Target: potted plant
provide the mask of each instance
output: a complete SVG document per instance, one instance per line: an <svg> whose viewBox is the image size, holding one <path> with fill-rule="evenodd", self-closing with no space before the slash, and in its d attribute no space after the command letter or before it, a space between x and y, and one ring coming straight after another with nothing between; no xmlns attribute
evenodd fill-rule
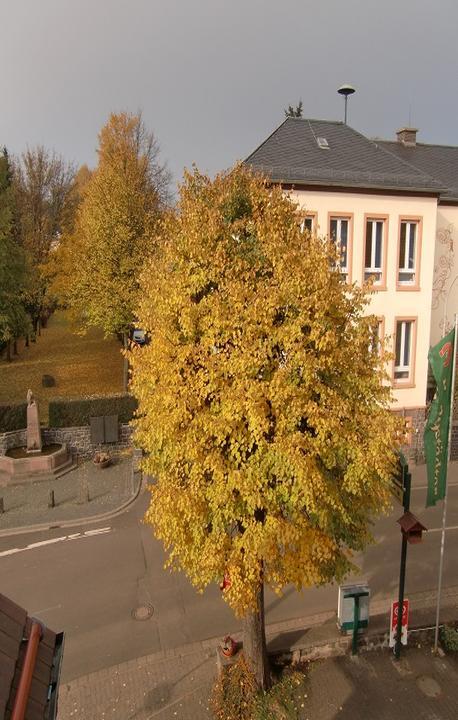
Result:
<svg viewBox="0 0 458 720"><path fill-rule="evenodd" d="M111 459L108 453L107 452L99 451L94 455L93 462L97 467L101 468L105 468L110 465Z"/></svg>

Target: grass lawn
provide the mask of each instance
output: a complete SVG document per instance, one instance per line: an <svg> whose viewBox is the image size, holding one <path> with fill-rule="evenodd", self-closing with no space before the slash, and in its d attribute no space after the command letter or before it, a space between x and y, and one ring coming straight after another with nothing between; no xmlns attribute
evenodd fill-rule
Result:
<svg viewBox="0 0 458 720"><path fill-rule="evenodd" d="M84 337L75 334L65 312L59 310L51 317L35 343L26 348L23 340L18 343L19 356L13 356L12 362L8 363L4 358L0 358L0 403L25 401L28 388L32 390L39 403L41 422L47 422L48 412L48 401L56 397L85 397L123 392L123 359L121 355L121 345L116 338L104 339L102 332L97 329L90 329ZM42 387L42 378L44 374L52 375L57 383L54 387L46 388Z"/></svg>

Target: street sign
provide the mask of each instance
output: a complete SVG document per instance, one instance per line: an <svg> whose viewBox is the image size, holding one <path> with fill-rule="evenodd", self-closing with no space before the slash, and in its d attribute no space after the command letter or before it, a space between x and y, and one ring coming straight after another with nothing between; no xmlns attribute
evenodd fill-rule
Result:
<svg viewBox="0 0 458 720"><path fill-rule="evenodd" d="M369 616L369 603L370 591L367 583L354 583L352 584L339 586L338 605L338 624L341 630L346 633L351 633L354 629L354 618L355 596L359 596L358 631L368 626Z"/></svg>
<svg viewBox="0 0 458 720"><path fill-rule="evenodd" d="M397 623L399 602L394 600L391 604L390 623L390 630L389 647L394 647L396 643L396 639ZM405 598L403 602L402 621L401 643L407 646L408 617L409 615L409 600Z"/></svg>

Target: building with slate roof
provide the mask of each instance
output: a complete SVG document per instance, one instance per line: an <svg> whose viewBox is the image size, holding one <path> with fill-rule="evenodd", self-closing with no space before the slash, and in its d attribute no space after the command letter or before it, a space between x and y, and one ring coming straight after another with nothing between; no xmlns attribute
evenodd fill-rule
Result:
<svg viewBox="0 0 458 720"><path fill-rule="evenodd" d="M7 720L54 720L57 715L57 698L63 647L63 633L55 633L27 614L25 610L0 593L0 718Z"/></svg>
<svg viewBox="0 0 458 720"><path fill-rule="evenodd" d="M347 281L360 283L372 276L375 290L368 310L379 318L378 333L391 338L394 360L389 369L395 401L394 409L404 415L412 426L410 454L417 457L421 455L427 391L429 347L442 335L444 302L450 283L458 274L453 252L455 230L458 226L458 148L416 144L416 129L402 128L394 142L372 140L341 122L288 117L244 162L283 188L298 206L298 215L303 228L333 237L341 250L340 270ZM456 304L450 293L448 321L452 321Z"/></svg>
<svg viewBox="0 0 458 720"><path fill-rule="evenodd" d="M443 188L438 199L437 216L435 261L434 266L432 303L431 344L435 344L440 339L444 326L444 310L446 317L445 322L448 329L453 323L454 313L458 311L458 281L451 286L458 274L458 257L455 250L458 240L458 147L420 143L416 141L417 129L410 128L399 131L396 141L380 141L381 147L394 156L434 178Z"/></svg>

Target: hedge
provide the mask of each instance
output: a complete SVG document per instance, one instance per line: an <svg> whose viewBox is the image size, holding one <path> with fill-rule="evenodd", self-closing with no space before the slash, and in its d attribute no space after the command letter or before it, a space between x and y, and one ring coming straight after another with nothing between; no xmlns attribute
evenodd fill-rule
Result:
<svg viewBox="0 0 458 720"><path fill-rule="evenodd" d="M12 404L0 404L0 432L6 432L19 430L27 428L27 402Z"/></svg>
<svg viewBox="0 0 458 720"><path fill-rule="evenodd" d="M118 415L119 422L126 423L131 420L137 407L137 401L132 395L126 394L121 394L117 395L105 396L86 398L68 399L62 398L54 399L49 402L49 427L73 427L86 426L90 424L90 417L96 417L108 415Z"/></svg>

